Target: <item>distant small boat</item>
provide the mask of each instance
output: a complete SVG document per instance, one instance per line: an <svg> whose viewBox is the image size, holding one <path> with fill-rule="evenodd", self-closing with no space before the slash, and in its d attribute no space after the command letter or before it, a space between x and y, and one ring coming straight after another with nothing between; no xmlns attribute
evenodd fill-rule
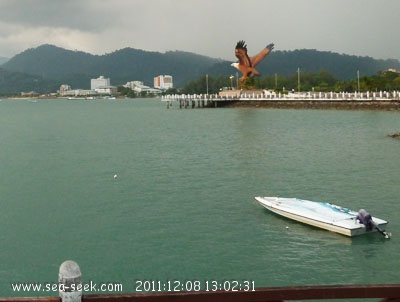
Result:
<svg viewBox="0 0 400 302"><path fill-rule="evenodd" d="M86 100L86 97L68 97L68 100Z"/></svg>
<svg viewBox="0 0 400 302"><path fill-rule="evenodd" d="M326 202L318 202L293 198L267 197L254 197L263 207L277 214L296 221L351 237L368 233L374 231L378 231L387 238L391 238L391 234L384 231L380 228L386 226L388 222L379 218L373 217L363 209L357 212Z"/></svg>

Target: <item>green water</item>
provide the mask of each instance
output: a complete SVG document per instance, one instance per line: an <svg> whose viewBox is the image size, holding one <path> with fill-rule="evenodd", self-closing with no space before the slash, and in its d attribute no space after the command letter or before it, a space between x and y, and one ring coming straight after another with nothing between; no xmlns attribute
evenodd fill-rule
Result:
<svg viewBox="0 0 400 302"><path fill-rule="evenodd" d="M181 280L253 279L256 287L297 285L398 283L400 264L397 256L400 249L400 189L399 182L400 160L400 142L385 135L400 131L400 113L383 111L286 110L253 108L209 109L168 109L158 100L40 100L36 103L20 100L3 100L0 104L0 243L0 296L31 296L58 295L53 292L12 292L10 282L57 282L59 265L65 260L73 259L80 265L84 281L105 282L121 282L124 292L134 292L136 279ZM256 195L293 197L331 202L357 210L364 207L374 215L390 221L388 228L394 238L385 241L378 233L352 239L287 220L267 212L253 200Z"/></svg>

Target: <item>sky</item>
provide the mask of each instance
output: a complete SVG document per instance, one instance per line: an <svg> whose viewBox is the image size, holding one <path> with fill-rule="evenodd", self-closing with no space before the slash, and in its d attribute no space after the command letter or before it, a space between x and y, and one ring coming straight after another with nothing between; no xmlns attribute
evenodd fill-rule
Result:
<svg viewBox="0 0 400 302"><path fill-rule="evenodd" d="M400 59L400 40L398 32L399 26L400 0L111 0L0 0L0 56L9 58L29 48L34 48L44 44L52 44L66 49L77 50L100 55L128 47L158 52L173 51L177 50L191 52L212 57L235 61L234 48L238 40L246 40L249 55L258 52L269 43L274 43L276 50L287 51L298 49L313 49L359 56L368 56L378 59Z"/></svg>

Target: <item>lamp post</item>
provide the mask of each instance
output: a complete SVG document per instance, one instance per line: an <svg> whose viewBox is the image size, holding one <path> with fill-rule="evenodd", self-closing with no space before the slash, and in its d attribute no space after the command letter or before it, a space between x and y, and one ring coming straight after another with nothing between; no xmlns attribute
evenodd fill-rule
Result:
<svg viewBox="0 0 400 302"><path fill-rule="evenodd" d="M300 94L300 69L299 67L297 73L298 71L298 91Z"/></svg>
<svg viewBox="0 0 400 302"><path fill-rule="evenodd" d="M233 90L233 80L234 76L232 75L228 78L230 78L231 84L231 90Z"/></svg>
<svg viewBox="0 0 400 302"><path fill-rule="evenodd" d="M208 74L206 74L206 92L208 96Z"/></svg>
<svg viewBox="0 0 400 302"><path fill-rule="evenodd" d="M238 78L239 80L238 76L238 72L236 72L236 88L237 90L239 86L238 85Z"/></svg>

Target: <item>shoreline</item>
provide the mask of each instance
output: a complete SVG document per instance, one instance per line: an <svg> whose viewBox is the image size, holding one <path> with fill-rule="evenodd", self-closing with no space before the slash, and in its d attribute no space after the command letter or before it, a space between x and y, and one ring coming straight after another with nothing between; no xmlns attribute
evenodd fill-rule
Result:
<svg viewBox="0 0 400 302"><path fill-rule="evenodd" d="M217 107L222 107L226 108L239 107L274 108L279 109L325 109L348 110L400 110L400 101L395 100L391 101L357 101L339 100L335 101L315 100L261 100L254 101L245 100L233 100L231 101L218 102Z"/></svg>

